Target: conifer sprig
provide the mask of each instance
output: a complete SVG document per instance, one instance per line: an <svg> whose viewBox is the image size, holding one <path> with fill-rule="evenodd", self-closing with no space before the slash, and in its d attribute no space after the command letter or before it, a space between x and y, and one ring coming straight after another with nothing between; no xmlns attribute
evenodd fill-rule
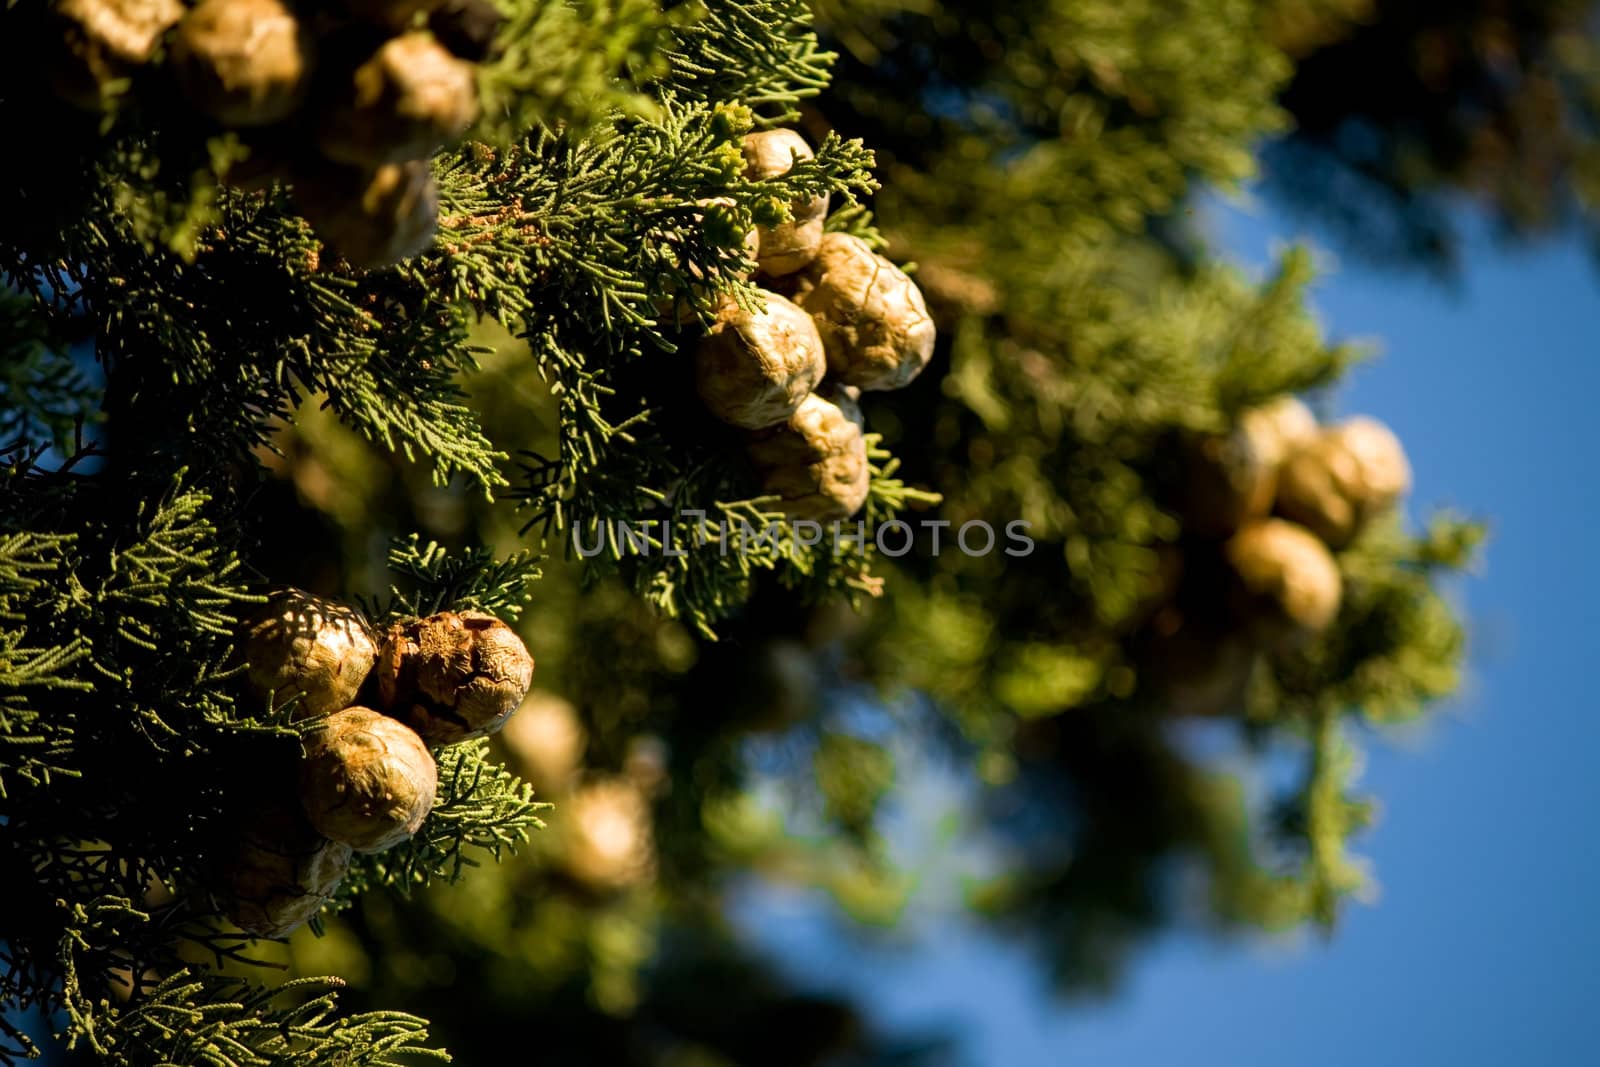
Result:
<svg viewBox="0 0 1600 1067"><path fill-rule="evenodd" d="M533 799L532 788L489 757L487 741L477 740L452 747L440 756L437 800L420 833L396 848L358 858L337 899L349 901L375 886L405 890L428 885L435 877L455 882L466 868L479 865L473 851L481 851L497 861L544 825L539 815L551 805Z"/></svg>

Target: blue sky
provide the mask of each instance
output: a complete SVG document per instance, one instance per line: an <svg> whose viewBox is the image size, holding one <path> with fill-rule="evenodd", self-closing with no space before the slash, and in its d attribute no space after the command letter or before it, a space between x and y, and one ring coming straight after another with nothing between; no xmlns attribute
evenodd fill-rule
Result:
<svg viewBox="0 0 1600 1067"><path fill-rule="evenodd" d="M1459 588L1473 628L1471 675L1465 691L1422 731L1368 738L1365 784L1383 803L1382 821L1357 844L1374 862L1383 891L1373 906L1352 908L1334 938L1219 943L1188 934L1164 937L1148 947L1113 1001L1061 1003L1049 997L1023 951L950 919L916 952L866 949L835 936L822 908L806 897L767 893L742 901L740 913L759 941L782 952L802 982L842 985L870 996L874 1015L885 1026L957 1030L972 1067L1056 1067L1061 1064L1162 1065L1371 1064L1562 1067L1593 1061L1600 1043L1600 923L1593 910L1600 897L1600 775L1592 768L1600 738L1595 658L1600 658L1600 491L1595 404L1600 401L1600 272L1577 241L1550 241L1517 252L1474 238L1458 286L1328 261L1314 300L1331 335L1379 342L1382 356L1360 368L1337 396L1337 411L1372 413L1396 428L1416 468L1413 515L1438 504L1489 518L1493 534L1480 572ZM1240 263L1260 268L1277 244L1314 237L1261 202L1210 209L1213 233Z"/></svg>

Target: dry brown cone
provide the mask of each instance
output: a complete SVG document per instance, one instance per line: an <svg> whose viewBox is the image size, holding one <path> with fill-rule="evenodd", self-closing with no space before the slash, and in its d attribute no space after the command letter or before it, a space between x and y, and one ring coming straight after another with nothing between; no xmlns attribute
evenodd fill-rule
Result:
<svg viewBox="0 0 1600 1067"><path fill-rule="evenodd" d="M309 90L314 64L313 37L287 6L277 0L201 0L180 22L173 41L171 59L177 78L192 106L230 127L268 126L288 117L299 108Z"/></svg>
<svg viewBox="0 0 1600 1067"><path fill-rule="evenodd" d="M833 380L865 390L890 390L904 387L918 376L932 357L937 333L920 291L905 273L853 234L831 233L823 238L814 261L806 268L794 300L814 318L827 356L828 371Z"/></svg>
<svg viewBox="0 0 1600 1067"><path fill-rule="evenodd" d="M792 518L821 522L843 520L855 514L865 504L871 486L861 411L848 391L839 389L807 396L793 415L777 426L751 435L747 445L748 456L762 474L764 492L781 497L776 509Z"/></svg>
<svg viewBox="0 0 1600 1067"><path fill-rule="evenodd" d="M367 167L426 158L461 135L477 117L479 109L473 65L455 57L427 32L410 32L389 39L357 66L341 84L339 95L318 123L317 145L327 157L338 162Z"/></svg>
<svg viewBox="0 0 1600 1067"><path fill-rule="evenodd" d="M1370 519L1392 507L1410 488L1411 470L1402 445L1392 431L1376 419L1357 417L1325 431L1289 456L1280 474L1277 505L1279 513L1311 530L1332 548L1341 548L1350 543Z"/></svg>
<svg viewBox="0 0 1600 1067"><path fill-rule="evenodd" d="M296 719L324 715L350 706L375 663L378 649L364 616L349 606L296 589L288 589L272 594L265 608L246 624L240 643L239 655L248 663L247 682L262 706L280 707L298 696L293 714Z"/></svg>
<svg viewBox="0 0 1600 1067"><path fill-rule="evenodd" d="M1207 538L1229 536L1247 522L1266 516L1272 507L1277 478L1277 465L1243 427L1237 427L1230 433L1199 436L1185 442L1183 452L1182 522L1188 536Z"/></svg>
<svg viewBox="0 0 1600 1067"><path fill-rule="evenodd" d="M1281 519L1265 519L1245 525L1224 547L1224 553L1236 580L1237 607L1257 640L1271 648L1292 647L1326 630L1338 614L1343 590L1339 566L1326 546L1308 530Z"/></svg>
<svg viewBox="0 0 1600 1067"><path fill-rule="evenodd" d="M328 901L347 871L353 851L346 845L327 840L312 827L299 807L291 802L277 802L254 811L239 831L237 844L223 868L217 897L224 914L244 932L264 937L283 937L313 918Z"/></svg>
<svg viewBox="0 0 1600 1067"><path fill-rule="evenodd" d="M827 368L822 345L812 318L781 295L768 293L762 310L750 311L730 305L711 334L698 344L695 366L697 392L712 414L723 421L744 429L760 429L778 424L793 415L821 380Z"/></svg>
<svg viewBox="0 0 1600 1067"><path fill-rule="evenodd" d="M795 202L790 205L792 220L775 226L759 228L758 266L762 272L775 278L790 275L806 266L816 255L822 239L830 199L824 195ZM743 144L747 179L757 181L778 176L788 172L796 162L815 158L812 149L797 132L786 129L774 129L746 134Z"/></svg>
<svg viewBox="0 0 1600 1067"><path fill-rule="evenodd" d="M1248 522L1266 516L1272 510L1280 469L1289 453L1317 435L1316 419L1300 401L1292 397L1283 397L1266 405L1243 412L1230 432L1195 437L1185 443L1182 517L1186 533L1200 537L1226 537Z"/></svg>
<svg viewBox="0 0 1600 1067"><path fill-rule="evenodd" d="M380 652L377 673L380 702L385 710L414 729L430 747L450 744L495 733L526 697L535 663L514 631L495 616L470 611L446 612L392 627Z"/></svg>
<svg viewBox="0 0 1600 1067"><path fill-rule="evenodd" d="M69 103L87 110L98 110L103 104L107 87L149 61L162 35L182 18L187 8L178 0L60 0L52 6L53 30L61 34L57 59L49 64L49 75L53 90Z"/></svg>
<svg viewBox="0 0 1600 1067"><path fill-rule="evenodd" d="M405 724L370 709L354 707L330 715L307 739L306 754L299 771L299 797L307 817L320 834L362 853L383 851L405 841L417 832L433 805L437 788L437 765L421 738Z"/></svg>

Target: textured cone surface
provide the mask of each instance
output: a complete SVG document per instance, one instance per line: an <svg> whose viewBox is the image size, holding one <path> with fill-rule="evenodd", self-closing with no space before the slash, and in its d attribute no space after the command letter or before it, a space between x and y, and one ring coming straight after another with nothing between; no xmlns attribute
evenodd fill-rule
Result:
<svg viewBox="0 0 1600 1067"><path fill-rule="evenodd" d="M294 199L321 239L331 248L359 268L378 268L398 263L429 248L439 220L437 190L428 162L420 161L384 165L371 172L352 167L331 167L296 180Z"/></svg>
<svg viewBox="0 0 1600 1067"><path fill-rule="evenodd" d="M431 809L437 789L437 769L432 756L417 733L399 721L366 708L348 708L329 717L309 739L299 778L300 799L309 821L320 834L362 853L388 849L414 835Z"/></svg>
<svg viewBox="0 0 1600 1067"><path fill-rule="evenodd" d="M564 806L564 820L561 825L561 865L568 875L591 891L602 893L620 892L651 879L654 869L654 847L648 799L635 784L623 779L596 781L579 788Z"/></svg>
<svg viewBox="0 0 1600 1067"><path fill-rule="evenodd" d="M763 310L753 311L733 307L711 335L701 340L696 357L696 387L703 402L716 418L744 429L758 429L776 425L793 415L826 373L826 362L817 330L810 316L783 297L769 292Z"/></svg>
<svg viewBox="0 0 1600 1067"><path fill-rule="evenodd" d="M224 910L230 920L241 929L262 937L283 937L308 921L320 911L347 872L352 853L348 846L328 840L316 832L299 809L290 804L278 804L254 811L240 833L238 843L223 872Z"/></svg>
<svg viewBox="0 0 1600 1067"><path fill-rule="evenodd" d="M802 269L814 259L823 240L823 230L830 199L824 196L794 201L790 205L792 220L775 226L758 228L758 266L764 273L776 277L790 275ZM753 181L779 176L790 171L797 159L803 161L814 158L814 152L798 133L784 128L746 134L743 144L746 165L745 176Z"/></svg>
<svg viewBox="0 0 1600 1067"><path fill-rule="evenodd" d="M1325 630L1338 613L1342 595L1342 579L1336 562L1326 546L1312 532L1282 519L1269 519L1247 525L1228 542L1224 552L1243 594L1245 611L1262 640L1273 645L1291 644Z"/></svg>
<svg viewBox="0 0 1600 1067"><path fill-rule="evenodd" d="M63 0L53 6L54 26L61 34L58 61L50 64L50 77L54 90L71 104L88 109L99 109L106 86L149 60L161 36L182 18L186 10L180 0Z"/></svg>
<svg viewBox="0 0 1600 1067"><path fill-rule="evenodd" d="M240 653L249 664L247 679L262 706L280 706L297 696L301 697L293 714L297 718L325 715L349 706L375 663L378 649L364 617L355 609L296 589L273 594L264 611L245 628Z"/></svg>
<svg viewBox="0 0 1600 1067"><path fill-rule="evenodd" d="M778 509L792 518L822 522L846 519L860 510L868 497L870 480L861 412L845 390L830 390L826 396L817 393L806 397L796 412L784 423L752 436L748 444L748 455L762 473L764 491L782 497Z"/></svg>
<svg viewBox="0 0 1600 1067"><path fill-rule="evenodd" d="M586 746L586 735L576 710L571 703L551 693L536 690L530 693L516 712L507 722L499 735L521 775L540 794L565 792L578 769Z"/></svg>
<svg viewBox="0 0 1600 1067"><path fill-rule="evenodd" d="M1279 481L1277 510L1286 517L1306 527L1334 548L1348 544L1371 518L1390 507L1410 488L1411 471L1400 442L1386 426L1370 418L1357 418L1322 432L1315 440L1293 453L1284 465Z"/></svg>
<svg viewBox="0 0 1600 1067"><path fill-rule="evenodd" d="M796 301L814 318L826 352L830 375L840 382L866 390L889 390L904 387L919 375L932 356L937 332L919 290L907 275L857 237L838 233L825 236L814 262L808 268Z"/></svg>
<svg viewBox="0 0 1600 1067"><path fill-rule="evenodd" d="M344 97L335 104L320 124L317 143L325 155L338 162L367 166L424 159L461 135L479 114L473 66L455 57L428 33L409 33L390 39L353 71L344 87Z"/></svg>
<svg viewBox="0 0 1600 1067"><path fill-rule="evenodd" d="M193 106L229 126L267 125L285 119L298 108L308 90L313 64L312 38L287 7L275 0L201 0L178 25L172 56L177 76Z"/></svg>
<svg viewBox="0 0 1600 1067"><path fill-rule="evenodd" d="M449 744L495 733L526 697L535 664L521 640L505 623L492 616L476 612L447 612L392 627L381 651L377 671L380 698L386 711L413 728L430 747Z"/></svg>

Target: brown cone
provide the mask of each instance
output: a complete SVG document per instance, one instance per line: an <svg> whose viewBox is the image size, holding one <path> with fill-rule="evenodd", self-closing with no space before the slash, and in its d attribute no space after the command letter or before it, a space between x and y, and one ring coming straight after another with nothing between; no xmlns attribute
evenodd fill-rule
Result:
<svg viewBox="0 0 1600 1067"><path fill-rule="evenodd" d="M438 192L427 161L387 164L372 170L331 165L297 177L294 183L294 200L321 239L333 250L358 268L371 269L392 265L423 252L431 245L438 221Z"/></svg>
<svg viewBox="0 0 1600 1067"><path fill-rule="evenodd" d="M823 196L791 202L792 220L775 226L759 228L757 261L762 272L775 278L790 275L806 266L816 256L821 240L830 198ZM805 161L814 158L814 152L797 132L786 129L775 129L746 134L743 145L747 178L753 181L779 176L790 171L796 160Z"/></svg>
<svg viewBox="0 0 1600 1067"><path fill-rule="evenodd" d="M501 620L486 614L468 611L443 613L392 627L380 653L377 671L380 700L385 710L417 731L430 747L445 745L495 733L525 698L534 670L534 662L520 638Z"/></svg>
<svg viewBox="0 0 1600 1067"><path fill-rule="evenodd" d="M1358 417L1324 431L1312 442L1296 451L1286 462L1280 475L1277 511L1311 530L1331 547L1340 548L1352 541L1370 519L1393 506L1410 487L1411 471L1402 446L1391 430L1373 418Z"/></svg>
<svg viewBox="0 0 1600 1067"><path fill-rule="evenodd" d="M378 650L367 622L358 611L337 602L293 588L273 594L265 608L245 627L239 654L248 662L247 681L262 707L282 705L298 696L295 719L328 714L351 705L376 660Z"/></svg>
<svg viewBox="0 0 1600 1067"><path fill-rule="evenodd" d="M760 429L778 424L793 415L824 375L827 366L815 325L807 314L782 296L768 293L763 310L729 309L712 334L700 341L695 364L697 392L715 417L743 429Z"/></svg>
<svg viewBox="0 0 1600 1067"><path fill-rule="evenodd" d="M126 76L150 59L162 35L182 18L186 10L180 0L60 0L52 8L54 26L61 34L60 52L48 66L52 86L63 99L88 111L101 108L105 91L110 83Z"/></svg>
<svg viewBox="0 0 1600 1067"><path fill-rule="evenodd" d="M261 937L284 937L319 913L347 872L352 853L348 846L327 840L315 831L298 807L283 803L264 807L251 814L240 831L235 850L223 867L221 901L225 915L242 930Z"/></svg>
<svg viewBox="0 0 1600 1067"><path fill-rule="evenodd" d="M932 357L937 333L920 291L905 273L854 235L832 233L823 237L817 254L806 270L794 300L814 318L827 356L829 373L834 380L865 390L890 390L904 387L918 376Z"/></svg>
<svg viewBox="0 0 1600 1067"><path fill-rule="evenodd" d="M1246 525L1225 545L1224 552L1236 580L1240 611L1259 641L1272 647L1290 647L1325 630L1337 616L1342 597L1342 580L1337 563L1325 545L1306 529L1281 519L1266 519Z"/></svg>
<svg viewBox="0 0 1600 1067"><path fill-rule="evenodd" d="M339 96L318 123L317 145L328 158L338 162L369 167L426 158L461 135L479 114L474 66L453 56L428 33L412 32L389 39L342 81Z"/></svg>
<svg viewBox="0 0 1600 1067"><path fill-rule="evenodd" d="M414 835L433 806L437 785L437 766L422 740L412 729L397 720L365 708L352 707L329 716L307 740L307 753L299 771L299 798L309 820L321 835L364 853L386 850Z"/></svg>
<svg viewBox="0 0 1600 1067"><path fill-rule="evenodd" d="M1280 471L1289 454L1317 436L1317 422L1307 407L1295 398L1286 396L1242 413L1231 432L1199 437L1189 441L1184 455L1183 520L1186 533L1200 537L1226 537L1248 522L1266 516L1272 508Z"/></svg>
<svg viewBox="0 0 1600 1067"><path fill-rule="evenodd" d="M288 7L276 0L201 0L182 20L175 35L171 59L178 79L193 106L228 126L241 127L268 125L289 117L301 104L309 88L314 62L313 37Z"/></svg>
<svg viewBox="0 0 1600 1067"><path fill-rule="evenodd" d="M792 518L822 522L844 520L859 511L869 495L870 479L861 412L853 399L841 389L807 396L793 415L779 425L751 435L746 449L752 461L762 473L764 492L781 497L777 509Z"/></svg>

